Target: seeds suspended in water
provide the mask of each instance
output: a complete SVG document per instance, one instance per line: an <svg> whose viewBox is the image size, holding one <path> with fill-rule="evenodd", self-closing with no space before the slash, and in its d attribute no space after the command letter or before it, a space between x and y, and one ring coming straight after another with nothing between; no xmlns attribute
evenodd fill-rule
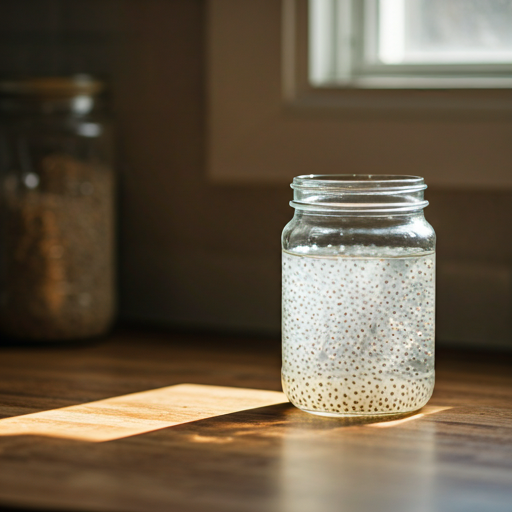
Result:
<svg viewBox="0 0 512 512"><path fill-rule="evenodd" d="M283 387L292 403L305 410L343 415L363 414L396 413L416 410L427 402L432 392L434 381L434 327L435 261L432 252L421 255L399 255L387 258L367 257L311 257L283 252ZM339 388L349 376L352 384L344 396L346 407L343 412L337 404L324 403L320 391L325 387L327 392ZM400 401L393 391L398 385L403 390ZM302 394L306 388L313 391L307 398ZM373 313L381 321L377 325L373 319ZM311 371L314 367L323 369L321 373ZM418 325L424 326L420 333ZM390 295L390 289L397 292Z"/></svg>

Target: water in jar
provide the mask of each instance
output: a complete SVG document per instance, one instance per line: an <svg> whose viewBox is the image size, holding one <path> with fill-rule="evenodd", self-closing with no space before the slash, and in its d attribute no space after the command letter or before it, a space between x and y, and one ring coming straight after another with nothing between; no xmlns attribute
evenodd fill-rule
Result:
<svg viewBox="0 0 512 512"><path fill-rule="evenodd" d="M364 256L358 256L357 246L350 255L326 257L296 254L283 251L283 361L282 374L283 388L291 402L299 408L312 413L337 416L396 414L417 410L423 406L431 396L434 384L434 354L435 254L430 252L419 253L403 248L384 250L380 248L375 256L368 254L369 250L365 247Z"/></svg>

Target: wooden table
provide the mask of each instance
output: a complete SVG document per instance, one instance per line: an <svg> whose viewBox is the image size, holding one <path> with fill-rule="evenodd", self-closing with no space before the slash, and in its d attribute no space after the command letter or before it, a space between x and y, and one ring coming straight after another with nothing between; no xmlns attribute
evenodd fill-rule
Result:
<svg viewBox="0 0 512 512"><path fill-rule="evenodd" d="M20 509L86 511L286 511L380 511L512 512L512 357L441 351L438 356L436 392L427 407L418 414L388 423L365 423L309 416L285 402L280 392L280 341L157 333L120 332L99 343L69 347L0 347L0 505Z"/></svg>

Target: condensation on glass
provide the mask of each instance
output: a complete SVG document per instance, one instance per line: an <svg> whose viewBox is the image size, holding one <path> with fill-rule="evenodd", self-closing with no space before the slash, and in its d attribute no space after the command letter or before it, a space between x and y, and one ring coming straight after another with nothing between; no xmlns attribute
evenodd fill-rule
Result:
<svg viewBox="0 0 512 512"><path fill-rule="evenodd" d="M422 177L379 175L312 175L296 177L293 181L295 214L282 233L282 388L291 402L303 411L328 416L356 416L395 415L417 410L428 402L434 387L435 284L435 233L425 218L424 181Z"/></svg>
<svg viewBox="0 0 512 512"><path fill-rule="evenodd" d="M112 164L112 137L103 94L104 84L87 76L9 80L0 83L0 273L0 330L4 336L34 340L59 340L85 338L105 333L112 322L115 304L114 269L114 176Z"/></svg>

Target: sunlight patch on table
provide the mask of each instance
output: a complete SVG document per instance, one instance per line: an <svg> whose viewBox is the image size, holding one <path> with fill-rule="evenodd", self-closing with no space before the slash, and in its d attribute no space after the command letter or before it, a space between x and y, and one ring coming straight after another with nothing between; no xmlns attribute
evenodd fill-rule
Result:
<svg viewBox="0 0 512 512"><path fill-rule="evenodd" d="M189 384L181 384L72 406L4 419L0 420L0 436L15 435L37 435L93 442L104 442L136 435L186 423L251 409L283 403L288 401L282 392L242 388Z"/></svg>

